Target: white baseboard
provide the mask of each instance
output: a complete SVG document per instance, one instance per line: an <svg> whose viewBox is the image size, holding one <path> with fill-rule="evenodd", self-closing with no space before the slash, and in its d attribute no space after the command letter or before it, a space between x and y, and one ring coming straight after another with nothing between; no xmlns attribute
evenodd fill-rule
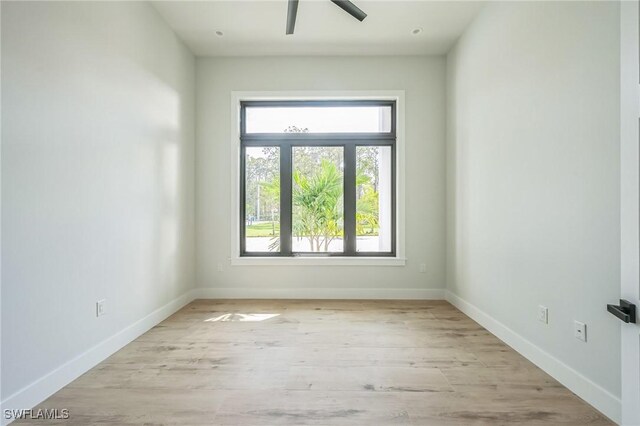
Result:
<svg viewBox="0 0 640 426"><path fill-rule="evenodd" d="M144 333L193 300L193 293L189 291L115 334L35 381L8 397L0 403L2 420L1 425L7 425L12 421L4 418L4 409L28 409L34 407L65 386Z"/></svg>
<svg viewBox="0 0 640 426"><path fill-rule="evenodd" d="M557 380L563 385L615 422L621 424L621 400L603 388L537 346L478 308L450 291L446 291L446 300L533 363Z"/></svg>
<svg viewBox="0 0 640 426"><path fill-rule="evenodd" d="M369 299L408 300L444 300L445 294L445 289L414 289L410 288L388 289L365 288L361 289L349 288L285 288L281 289L271 288L203 287L193 290L194 299L360 299L365 300Z"/></svg>

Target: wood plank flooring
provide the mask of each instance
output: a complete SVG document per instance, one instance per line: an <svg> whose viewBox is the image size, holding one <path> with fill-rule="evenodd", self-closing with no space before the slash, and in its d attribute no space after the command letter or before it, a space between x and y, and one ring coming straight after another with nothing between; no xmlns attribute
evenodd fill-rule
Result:
<svg viewBox="0 0 640 426"><path fill-rule="evenodd" d="M37 408L68 408L71 418L56 423L70 425L112 424L117 425L157 424L202 425L386 425L397 424L420 425L607 425L613 423L448 303L441 301L341 301L241 300L223 301L199 300L190 304L58 392ZM43 420L32 420L32 424L44 424Z"/></svg>

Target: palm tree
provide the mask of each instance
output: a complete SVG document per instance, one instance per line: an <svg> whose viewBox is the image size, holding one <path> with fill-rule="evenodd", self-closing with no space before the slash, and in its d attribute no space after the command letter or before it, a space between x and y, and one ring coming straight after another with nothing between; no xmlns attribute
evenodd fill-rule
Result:
<svg viewBox="0 0 640 426"><path fill-rule="evenodd" d="M294 222L294 235L307 238L310 245L310 251L328 251L329 245L334 239L342 235L342 211L340 202L342 194L342 177L337 166L333 162L323 159L317 172L308 177L297 170L293 175L294 186L293 190Z"/></svg>

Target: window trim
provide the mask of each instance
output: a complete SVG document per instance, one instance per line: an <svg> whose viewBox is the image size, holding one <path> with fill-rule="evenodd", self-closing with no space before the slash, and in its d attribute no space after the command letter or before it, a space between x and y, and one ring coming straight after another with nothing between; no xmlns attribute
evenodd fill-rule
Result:
<svg viewBox="0 0 640 426"><path fill-rule="evenodd" d="M231 92L231 189L231 253L230 260L232 265L362 265L401 266L405 264L404 247L404 91L358 91L324 92ZM345 140L357 140L353 147L364 145L369 146L375 145L388 146L395 130L395 138L392 165L395 205L393 217L395 244L395 253L357 252L345 256L343 252L335 253L295 253L291 254L269 253L249 253L241 254L241 211L243 164L244 159L241 135L243 136L245 146L275 146L270 140L286 141L285 145L296 146L295 140L305 139L304 145L315 144L324 146L331 145L343 145ZM393 104L391 113L395 115L390 133L316 134L301 135L295 134L250 133L242 135L241 126L242 103L249 107L254 101L263 105L275 106L294 105L327 105L327 101L336 106L352 104L364 105L368 101L379 106L381 101L388 101Z"/></svg>

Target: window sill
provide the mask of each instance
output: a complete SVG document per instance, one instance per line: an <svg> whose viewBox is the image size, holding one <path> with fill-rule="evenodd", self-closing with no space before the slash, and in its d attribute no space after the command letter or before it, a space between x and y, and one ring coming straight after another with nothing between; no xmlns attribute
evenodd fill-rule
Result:
<svg viewBox="0 0 640 426"><path fill-rule="evenodd" d="M405 266L406 262L406 258L394 257L337 257L332 257L236 257L231 259L231 266Z"/></svg>

